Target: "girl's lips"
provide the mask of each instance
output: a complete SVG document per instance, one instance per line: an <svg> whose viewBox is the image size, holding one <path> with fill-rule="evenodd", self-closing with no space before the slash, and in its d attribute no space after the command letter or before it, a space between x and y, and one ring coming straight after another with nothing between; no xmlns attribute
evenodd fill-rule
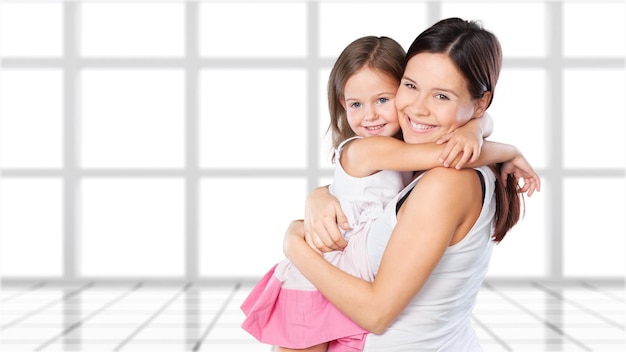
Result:
<svg viewBox="0 0 626 352"><path fill-rule="evenodd" d="M380 134L383 130L383 128L387 125L385 124L379 124L381 125L369 126L362 126L369 134L374 135Z"/></svg>

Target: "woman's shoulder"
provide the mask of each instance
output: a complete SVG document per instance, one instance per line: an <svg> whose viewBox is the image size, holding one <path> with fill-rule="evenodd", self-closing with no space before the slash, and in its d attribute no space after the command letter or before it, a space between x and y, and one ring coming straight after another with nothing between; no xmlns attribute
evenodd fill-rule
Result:
<svg viewBox="0 0 626 352"><path fill-rule="evenodd" d="M430 170L424 172L421 176L419 183L439 184L446 185L453 185L457 183L464 183L473 178L476 178L476 169L464 169L458 170L454 168L446 167L437 167Z"/></svg>
<svg viewBox="0 0 626 352"><path fill-rule="evenodd" d="M481 196L482 190L480 179L475 169L465 169L459 170L452 168L438 167L427 171L420 175L419 182L416 183L413 193L419 194L418 198L420 202L425 200L429 201L435 201L447 199L452 199L462 201L477 196Z"/></svg>

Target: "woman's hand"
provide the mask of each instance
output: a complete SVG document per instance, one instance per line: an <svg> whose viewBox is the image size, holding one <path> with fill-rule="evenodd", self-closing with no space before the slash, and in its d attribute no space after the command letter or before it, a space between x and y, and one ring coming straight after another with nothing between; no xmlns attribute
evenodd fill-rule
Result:
<svg viewBox="0 0 626 352"><path fill-rule="evenodd" d="M284 254L288 257L293 254L293 252L298 243L295 241L304 242L304 233L303 220L293 220L290 224L285 234L283 244L283 250Z"/></svg>
<svg viewBox="0 0 626 352"><path fill-rule="evenodd" d="M523 185L518 192L522 193L526 192L529 197L536 191L540 191L541 187L541 180L539 176L524 157L523 155L519 154L518 156L504 163L501 168L500 177L502 181L506 184L506 179L509 174L513 175L518 183L521 178L523 181Z"/></svg>
<svg viewBox="0 0 626 352"><path fill-rule="evenodd" d="M347 244L340 231L340 227L346 231L351 228L338 200L330 194L327 187L318 187L311 192L306 202L305 209L305 215L303 223L304 231L304 238L309 245L311 247L319 253L337 250L342 250Z"/></svg>

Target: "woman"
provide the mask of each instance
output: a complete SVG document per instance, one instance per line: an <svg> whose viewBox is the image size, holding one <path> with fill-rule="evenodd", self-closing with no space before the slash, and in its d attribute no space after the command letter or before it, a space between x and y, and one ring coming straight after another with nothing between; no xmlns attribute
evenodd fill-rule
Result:
<svg viewBox="0 0 626 352"><path fill-rule="evenodd" d="M305 242L303 221L293 221L287 232L284 245L285 254L307 279L311 281L325 297L354 322L372 333L367 336L364 351L481 351L478 340L471 326L470 316L476 297L487 271L493 244L500 241L520 217L521 201L516 178L524 177L529 194L540 187L537 176L522 173L507 177L505 186L495 174L508 172L494 167L461 170L437 168L424 172L416 172L414 180L388 204L382 217L374 222L368 235L368 256L375 278L372 283L345 273L329 264ZM411 143L429 143L465 124L471 119L484 113L491 103L502 62L501 49L497 38L474 22L452 18L438 22L418 36L407 52L405 72L396 96L399 120L405 141Z"/></svg>

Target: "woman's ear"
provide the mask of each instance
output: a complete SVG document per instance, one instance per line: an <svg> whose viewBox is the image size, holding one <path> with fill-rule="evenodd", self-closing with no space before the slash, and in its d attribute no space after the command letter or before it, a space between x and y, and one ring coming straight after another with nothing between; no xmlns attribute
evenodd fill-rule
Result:
<svg viewBox="0 0 626 352"><path fill-rule="evenodd" d="M473 117L479 117L483 115L487 109L491 101L492 92L488 91L483 94L483 96L476 100L475 107L475 109Z"/></svg>

